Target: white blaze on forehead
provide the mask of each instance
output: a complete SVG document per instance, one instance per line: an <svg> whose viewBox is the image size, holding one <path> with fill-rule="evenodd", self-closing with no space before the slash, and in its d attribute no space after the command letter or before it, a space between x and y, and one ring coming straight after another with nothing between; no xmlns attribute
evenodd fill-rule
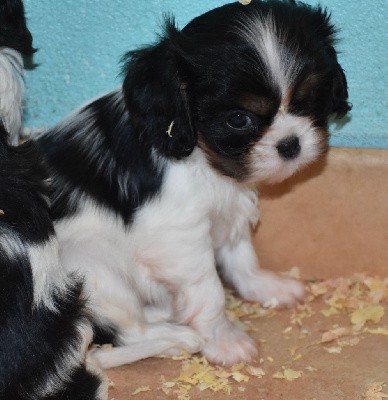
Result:
<svg viewBox="0 0 388 400"><path fill-rule="evenodd" d="M238 28L238 32L248 43L252 45L264 65L257 67L274 86L279 89L283 99L285 98L287 92L303 65L297 55L298 51L297 45L291 42L284 31L278 27L271 13L265 16L257 13L254 15L250 16L239 22Z"/></svg>

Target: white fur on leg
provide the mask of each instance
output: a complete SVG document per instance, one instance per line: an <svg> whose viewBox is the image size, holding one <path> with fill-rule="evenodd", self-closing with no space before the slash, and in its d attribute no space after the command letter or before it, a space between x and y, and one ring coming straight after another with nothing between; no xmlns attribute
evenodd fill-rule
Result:
<svg viewBox="0 0 388 400"><path fill-rule="evenodd" d="M261 270L252 244L246 233L241 240L236 243L226 242L219 250L217 254L217 258L220 264L225 279L233 285L244 299L265 304L275 299L275 303L280 306L292 306L305 295L303 286L300 282L290 279L282 278L268 271Z"/></svg>
<svg viewBox="0 0 388 400"><path fill-rule="evenodd" d="M245 333L231 323L227 318L225 312L225 299L222 285L215 270L210 270L203 277L194 284L183 288L177 300L177 308L181 310L180 315L182 319L183 323L187 323L195 329L206 339L206 343L202 353L212 362L225 365L231 365L240 362L251 362L257 355L256 347L252 339Z"/></svg>
<svg viewBox="0 0 388 400"><path fill-rule="evenodd" d="M146 325L145 329L141 332L137 332L129 330L126 334L121 336L124 345L110 349L95 349L90 352L88 357L92 363L97 364L100 368L107 369L134 362L142 359L159 355L177 355L185 351L192 353L200 352L204 344L202 338L193 330L187 327L165 323L159 324L152 324Z"/></svg>
<svg viewBox="0 0 388 400"><path fill-rule="evenodd" d="M90 352L88 356L88 362L97 366L103 369L107 369L116 367L161 354L168 347L170 343L166 341L161 340L157 341L147 341L135 343L130 345L117 347L110 349L95 349Z"/></svg>

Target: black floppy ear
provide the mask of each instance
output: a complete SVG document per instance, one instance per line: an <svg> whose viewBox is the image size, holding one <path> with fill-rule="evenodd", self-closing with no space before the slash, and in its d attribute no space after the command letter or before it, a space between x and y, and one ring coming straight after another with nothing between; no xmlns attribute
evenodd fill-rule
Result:
<svg viewBox="0 0 388 400"><path fill-rule="evenodd" d="M155 148L168 157L180 159L189 155L193 150L196 144L196 132L191 120L191 114L189 100L186 93L186 84L183 76L182 65L183 60L176 50L176 45L172 43L172 36L180 35L172 20L167 20L166 25L166 33L158 44L128 53L125 57L125 63L124 70L125 76L123 88L125 99L133 126L139 136L139 140Z"/></svg>
<svg viewBox="0 0 388 400"><path fill-rule="evenodd" d="M332 108L331 112L339 118L345 117L346 113L352 109L351 104L347 101L348 97L348 89L346 77L344 71L337 61L334 77L333 79L332 94Z"/></svg>
<svg viewBox="0 0 388 400"><path fill-rule="evenodd" d="M37 50L32 47L33 40L32 36L27 26L25 15L24 5L22 0L0 0L0 47L9 47L14 49L26 56L31 56Z"/></svg>
<svg viewBox="0 0 388 400"><path fill-rule="evenodd" d="M8 132L7 132L1 119L0 117L0 152L2 147L6 147L7 146Z"/></svg>

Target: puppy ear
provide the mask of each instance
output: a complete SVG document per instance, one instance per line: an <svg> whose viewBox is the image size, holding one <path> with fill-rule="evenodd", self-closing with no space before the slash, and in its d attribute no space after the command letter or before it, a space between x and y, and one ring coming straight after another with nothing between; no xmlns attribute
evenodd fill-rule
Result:
<svg viewBox="0 0 388 400"><path fill-rule="evenodd" d="M22 0L6 0L8 1L0 0L0 47L9 47L14 49L26 56L31 56L36 50L32 45L33 41L32 36L27 26L25 15L24 5Z"/></svg>
<svg viewBox="0 0 388 400"><path fill-rule="evenodd" d="M337 118L341 118L345 116L347 112L351 110L351 104L347 101L348 97L348 90L346 77L344 71L337 61L333 80L332 93L332 113L336 114Z"/></svg>
<svg viewBox="0 0 388 400"><path fill-rule="evenodd" d="M154 147L166 156L179 159L188 156L193 150L196 144L196 132L191 119L190 105L186 90L187 86L183 71L183 57L177 49L176 44L180 40L175 40L177 36L183 35L176 28L173 20L169 19L166 23L166 32L158 44L128 53L124 59L124 71L125 77L123 87L124 96L130 116L130 120L140 141L144 142L148 145Z"/></svg>
<svg viewBox="0 0 388 400"><path fill-rule="evenodd" d="M0 117L0 150L1 148L2 147L7 146L8 134Z"/></svg>

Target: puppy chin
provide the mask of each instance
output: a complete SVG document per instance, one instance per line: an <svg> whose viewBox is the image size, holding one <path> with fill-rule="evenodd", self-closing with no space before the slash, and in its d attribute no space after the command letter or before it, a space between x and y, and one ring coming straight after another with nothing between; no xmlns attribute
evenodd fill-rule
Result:
<svg viewBox="0 0 388 400"><path fill-rule="evenodd" d="M248 171L247 182L252 183L278 183L288 178L301 169L325 154L327 150L327 140L328 134L325 129L314 127L310 119L306 117L299 117L287 114L287 115L278 115L271 126L261 139L253 146L248 157ZM290 139L296 141L298 148L289 150L283 155L279 149L279 144L289 141Z"/></svg>

